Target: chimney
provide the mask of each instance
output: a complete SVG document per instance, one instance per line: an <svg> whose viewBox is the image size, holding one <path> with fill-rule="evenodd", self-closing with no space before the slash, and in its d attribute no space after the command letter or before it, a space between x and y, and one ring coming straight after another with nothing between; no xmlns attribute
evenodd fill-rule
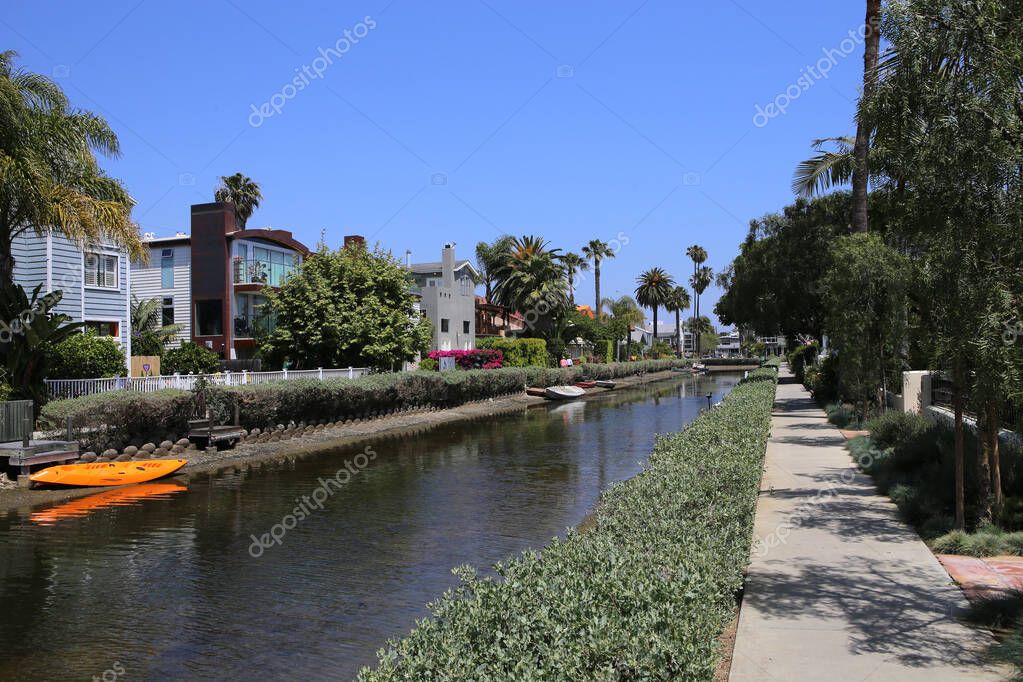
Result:
<svg viewBox="0 0 1023 682"><path fill-rule="evenodd" d="M365 238L360 235L346 235L343 239L343 243L344 249L353 244L357 244L365 247L366 242Z"/></svg>
<svg viewBox="0 0 1023 682"><path fill-rule="evenodd" d="M214 202L216 203L197 204L191 206L191 231L193 236L208 234L218 239L237 230L234 206L231 202Z"/></svg>
<svg viewBox="0 0 1023 682"><path fill-rule="evenodd" d="M454 284L455 254L455 243L445 243L442 253L442 274L443 286L447 288L453 288Z"/></svg>

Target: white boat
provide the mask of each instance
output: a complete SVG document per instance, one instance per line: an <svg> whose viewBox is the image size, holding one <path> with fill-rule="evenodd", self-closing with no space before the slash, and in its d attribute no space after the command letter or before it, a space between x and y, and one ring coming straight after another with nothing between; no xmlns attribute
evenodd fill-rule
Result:
<svg viewBox="0 0 1023 682"><path fill-rule="evenodd" d="M555 386L547 387L545 393L547 398L553 400L568 400L578 398L585 395L586 391L580 387L563 385L564 386Z"/></svg>
<svg viewBox="0 0 1023 682"><path fill-rule="evenodd" d="M597 380L595 383L597 387L608 389L612 389L616 387L616 382L608 380Z"/></svg>

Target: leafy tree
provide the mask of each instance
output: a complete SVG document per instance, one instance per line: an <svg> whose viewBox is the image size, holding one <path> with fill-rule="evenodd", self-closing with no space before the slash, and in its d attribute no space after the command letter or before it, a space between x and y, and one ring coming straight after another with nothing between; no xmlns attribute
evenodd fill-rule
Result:
<svg viewBox="0 0 1023 682"><path fill-rule="evenodd" d="M0 284L6 284L2 291L16 296L12 289L14 262L12 247L15 237L30 231L39 234L58 231L79 244L94 243L101 239L124 247L135 260L146 260L148 253L141 241L137 226L131 219L131 210L135 203L121 183L105 174L96 162L96 153L115 159L121 153L118 139L107 123L96 114L72 108L62 90L46 77L17 69L14 64L16 52L0 52Z"/></svg>
<svg viewBox="0 0 1023 682"><path fill-rule="evenodd" d="M239 229L244 229L248 220L256 208L260 206L262 199L261 189L258 183L239 172L229 176L220 176L221 185L215 190L215 200L219 202L228 202L234 204L237 225Z"/></svg>
<svg viewBox="0 0 1023 682"><path fill-rule="evenodd" d="M700 316L700 297L711 283L713 279L713 274L711 269L706 266L699 266L694 274L690 279L690 284L695 293L695 304L694 309L695 315L694 320ZM701 351L701 339L697 336L695 350L698 357Z"/></svg>
<svg viewBox="0 0 1023 682"><path fill-rule="evenodd" d="M210 374L219 371L220 359L217 353L201 345L190 342L183 342L180 347L167 350L161 360L161 374L165 375L180 374Z"/></svg>
<svg viewBox="0 0 1023 682"><path fill-rule="evenodd" d="M356 243L333 251L322 245L278 290L264 289L267 299L266 310L275 317L275 328L261 343L262 354L271 362L281 364L288 358L296 369L322 367L368 366L391 371L429 347L432 337L429 321L417 318L411 278L406 268L389 253L377 248L371 251L363 244Z"/></svg>
<svg viewBox="0 0 1023 682"><path fill-rule="evenodd" d="M632 297L626 295L616 299L606 298L603 303L610 312L610 319L608 323L608 333L618 346L623 339L626 344L626 358L631 357L631 335L636 326L644 321L643 311Z"/></svg>
<svg viewBox="0 0 1023 682"><path fill-rule="evenodd" d="M72 334L62 341L49 346L46 353L49 357L49 379L77 379L106 378L124 375L126 370L124 351L119 343L111 337L98 336L91 332Z"/></svg>
<svg viewBox="0 0 1023 682"><path fill-rule="evenodd" d="M130 311L133 356L157 356L162 355L166 344L173 340L177 333L181 330L182 326L177 324L163 325L161 300L155 298L141 300L133 296Z"/></svg>
<svg viewBox="0 0 1023 682"><path fill-rule="evenodd" d="M502 235L490 244L482 241L476 245L476 252L477 268L481 275L481 282L484 286L487 303L493 303L493 288L496 283L496 272L505 258L515 238L508 235Z"/></svg>
<svg viewBox="0 0 1023 682"><path fill-rule="evenodd" d="M495 281L494 296L499 304L522 313L528 326L527 335L536 335L548 338L555 336L552 332L559 317L564 314L569 304L565 271L560 250L550 248L549 242L538 236L521 236L513 239L507 251L494 270Z"/></svg>
<svg viewBox="0 0 1023 682"><path fill-rule="evenodd" d="M616 252L605 242L595 238L582 247L583 255L589 260L593 261L595 296L595 314L599 320L602 314L602 304L600 284L601 274L601 263L606 260L612 259L616 257Z"/></svg>
<svg viewBox="0 0 1023 682"><path fill-rule="evenodd" d="M651 308L653 320L652 344L656 339L658 324L658 309L666 303L675 285L674 279L662 268L654 267L641 274L637 279L637 287L635 291L636 300L640 305Z"/></svg>
<svg viewBox="0 0 1023 682"><path fill-rule="evenodd" d="M581 256L573 252L569 252L563 255L562 263L565 268L569 291L570 303L574 308L575 304L574 291L575 275L581 271L585 271L589 269L589 262Z"/></svg>

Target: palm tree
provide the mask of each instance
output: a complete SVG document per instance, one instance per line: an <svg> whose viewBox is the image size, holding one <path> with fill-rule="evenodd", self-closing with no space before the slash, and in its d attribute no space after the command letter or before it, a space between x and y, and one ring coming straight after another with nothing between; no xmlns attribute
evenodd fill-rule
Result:
<svg viewBox="0 0 1023 682"><path fill-rule="evenodd" d="M229 202L234 204L238 229L244 229L249 218L260 205L262 198L260 186L250 178L240 173L236 173L230 176L220 176L221 184L215 192L215 200L219 202Z"/></svg>
<svg viewBox="0 0 1023 682"><path fill-rule="evenodd" d="M667 300L675 284L674 280L663 268L655 267L644 272L636 279L637 287L635 291L636 299L639 304L652 309L653 323L652 344L656 341L658 318L658 310Z"/></svg>
<svg viewBox="0 0 1023 682"><path fill-rule="evenodd" d="M44 76L20 70L14 66L15 51L0 52L0 285L7 293L13 286L14 259L12 249L15 238L31 230L40 235L57 231L82 246L103 240L125 248L133 259L145 261L149 254L130 215L135 202L120 181L106 175L97 163L96 154L115 159L121 153L118 138L106 122L94 113L72 108L60 87Z"/></svg>
<svg viewBox="0 0 1023 682"><path fill-rule="evenodd" d="M667 311L676 313L676 344L678 355L681 357L683 349L681 330L681 313L691 305L690 297L687 290L681 286L676 286L671 291L665 303L665 307Z"/></svg>
<svg viewBox="0 0 1023 682"><path fill-rule="evenodd" d="M858 108L857 129L853 153L855 161L852 177L853 196L852 221L854 229L858 232L867 232L869 228L868 219L868 194L870 137L871 127L866 115L866 109L862 106ZM866 28L862 99L868 102L872 97L877 83L880 39L881 0L867 0L865 23Z"/></svg>
<svg viewBox="0 0 1023 682"><path fill-rule="evenodd" d="M513 238L507 251L494 270L495 284L493 291L496 301L507 308L521 312L526 316L526 322L531 328L538 325L541 332L548 331L550 321L568 305L567 286L564 267L561 262L562 256L559 249L550 249L549 242L538 236L524 236Z"/></svg>
<svg viewBox="0 0 1023 682"><path fill-rule="evenodd" d="M631 296L625 295L617 299L607 298L602 302L608 309L614 321L620 323L625 329L627 357L631 357L631 335L635 327L643 322L644 318L643 311Z"/></svg>
<svg viewBox="0 0 1023 682"><path fill-rule="evenodd" d="M157 298L141 300L133 296L130 307L130 317L133 355L159 355L163 348L183 327L179 324L164 324L161 301Z"/></svg>
<svg viewBox="0 0 1023 682"><path fill-rule="evenodd" d="M694 279L698 272L699 268L708 258L708 253L702 246L694 244L688 247L685 254L692 260L694 267L693 276L690 280L690 284L693 289L693 297L696 303L693 309L694 318L698 314L699 306L699 295L694 284ZM696 347L696 340L694 337L694 350Z"/></svg>
<svg viewBox="0 0 1023 682"><path fill-rule="evenodd" d="M710 267L701 265L690 279L690 283L695 293L694 321L700 317L700 297L713 280L713 273ZM694 335L694 347L697 357L700 357L701 347L699 336Z"/></svg>
<svg viewBox="0 0 1023 682"><path fill-rule="evenodd" d="M571 306L575 306L574 291L574 283L576 272L585 271L589 269L589 262L581 256L573 252L567 252L562 258L562 263L565 268L568 285Z"/></svg>
<svg viewBox="0 0 1023 682"><path fill-rule="evenodd" d="M495 272L501 262L506 256L513 239L510 235L502 235L493 242L489 244L483 241L477 243L476 252L477 268L481 274L481 279L485 289L485 296L488 303L492 303L493 291L495 280Z"/></svg>
<svg viewBox="0 0 1023 682"><path fill-rule="evenodd" d="M603 260L615 258L616 253L607 243L595 238L582 248L583 255L589 260L593 260L594 268L595 296L595 314L598 321L601 317L601 308L602 302L600 294L600 286L601 264Z"/></svg>

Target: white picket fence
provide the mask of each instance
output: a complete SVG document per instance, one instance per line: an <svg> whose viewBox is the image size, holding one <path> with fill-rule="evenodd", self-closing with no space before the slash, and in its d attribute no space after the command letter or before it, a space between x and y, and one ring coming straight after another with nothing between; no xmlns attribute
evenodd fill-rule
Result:
<svg viewBox="0 0 1023 682"><path fill-rule="evenodd" d="M113 391L124 390L140 392L153 392L165 389L192 390L197 380L202 377L212 384L226 386L264 384L281 381L304 379L353 379L369 373L369 368L321 368L309 370L287 370L264 372L239 371L200 375L176 375L136 377L120 377L100 379L68 379L46 380L50 399L71 398Z"/></svg>

